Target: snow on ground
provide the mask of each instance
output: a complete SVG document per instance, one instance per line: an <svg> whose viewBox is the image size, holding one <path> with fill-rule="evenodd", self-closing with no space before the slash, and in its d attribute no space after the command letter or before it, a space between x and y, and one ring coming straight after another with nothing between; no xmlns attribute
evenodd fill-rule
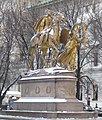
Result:
<svg viewBox="0 0 102 120"><path fill-rule="evenodd" d="M74 118L40 118L28 117L16 116L4 115L0 115L0 120L7 120L5 119L10 120L102 120L102 117L94 118L85 118L87 119L81 118L82 119Z"/></svg>
<svg viewBox="0 0 102 120"><path fill-rule="evenodd" d="M5 119L10 120L102 120L102 117L94 118L89 118L83 119L85 118L81 119L83 118L80 119L76 118L40 118L28 117L16 116L4 115L0 115L0 120L7 120Z"/></svg>

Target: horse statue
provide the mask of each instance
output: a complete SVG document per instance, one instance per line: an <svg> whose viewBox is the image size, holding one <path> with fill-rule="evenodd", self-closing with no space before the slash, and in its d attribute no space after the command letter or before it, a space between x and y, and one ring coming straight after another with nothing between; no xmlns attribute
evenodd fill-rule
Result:
<svg viewBox="0 0 102 120"><path fill-rule="evenodd" d="M84 43L84 47L86 44L86 30L84 22L80 23L82 24L77 24L77 23L71 28L73 29L69 29L64 26L65 19L63 14L59 12L57 12L53 17L49 11L47 16L44 16L39 19L34 26L37 32L31 39L31 45L29 49L29 68L31 69L33 65L34 59L35 58L34 55L36 56L36 51L38 51L39 52L43 62L42 62L44 67L52 67L56 65L56 64L69 69L71 70L75 70L76 68L76 56L78 43L80 42L79 35L79 28L81 27L83 33L81 39L82 39Z"/></svg>
<svg viewBox="0 0 102 120"><path fill-rule="evenodd" d="M53 62L56 57L58 56L59 52L59 47L58 49L60 42L60 24L63 20L64 22L64 18L63 14L62 14L58 12L57 12L55 16L53 18L53 23L51 23L51 26L44 29L39 32L31 38L31 47L29 49L29 59L30 63L29 61L30 65L29 63L30 66L29 66L31 69L34 60L34 56L36 49L39 49L42 55L43 61L45 67L48 67L48 62L47 62L46 58L48 55L48 49L50 52L50 57L49 55L50 60L50 64L49 65L52 66L53 66Z"/></svg>

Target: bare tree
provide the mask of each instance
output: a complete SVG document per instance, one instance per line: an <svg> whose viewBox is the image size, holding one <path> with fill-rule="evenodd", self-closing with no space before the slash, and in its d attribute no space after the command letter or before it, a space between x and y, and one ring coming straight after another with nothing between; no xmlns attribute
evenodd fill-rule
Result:
<svg viewBox="0 0 102 120"><path fill-rule="evenodd" d="M27 64L28 60L28 49L30 45L30 40L31 38L34 34L33 26L35 17L36 17L35 10L34 12L33 8L29 10L30 9L26 9L26 13L23 9L22 11L20 4L18 9L16 5L15 7L14 1L9 0L5 0L0 2L0 25L1 29L0 36L0 106L2 103L2 101L5 96L6 93L10 88L21 76L19 76L20 72L19 70L20 68L16 66L18 66L23 64ZM27 68L27 65L26 66Z"/></svg>
<svg viewBox="0 0 102 120"><path fill-rule="evenodd" d="M0 106L2 105L2 101L5 96L6 93L9 89L18 79L18 78L12 82L10 80L11 77L10 77L9 73L12 73L10 72L12 63L11 59L12 57L12 49L14 42L15 29L14 28L12 23L13 23L12 15L11 13L11 9L7 10L9 9L4 9L2 5L1 13L2 11L2 15L3 17L1 23L1 27L0 42L1 43L0 46L0 57L1 55L0 60ZM3 5L5 5L4 3Z"/></svg>

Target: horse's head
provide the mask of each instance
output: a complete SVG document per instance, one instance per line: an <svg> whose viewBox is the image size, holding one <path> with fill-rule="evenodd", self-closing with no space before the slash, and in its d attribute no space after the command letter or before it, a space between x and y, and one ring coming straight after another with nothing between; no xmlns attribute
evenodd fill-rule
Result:
<svg viewBox="0 0 102 120"><path fill-rule="evenodd" d="M57 12L55 17L56 19L56 20L60 21L64 21L64 17L65 18L63 14L59 12Z"/></svg>

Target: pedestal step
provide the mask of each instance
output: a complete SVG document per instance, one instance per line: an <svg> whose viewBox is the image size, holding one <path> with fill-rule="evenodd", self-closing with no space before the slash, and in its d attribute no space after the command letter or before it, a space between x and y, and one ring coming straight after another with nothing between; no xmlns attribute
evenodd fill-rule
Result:
<svg viewBox="0 0 102 120"><path fill-rule="evenodd" d="M2 111L2 115L6 115L17 116L30 117L45 118L97 118L98 117L98 113L96 112L85 112L87 111L83 112L85 111L75 112L69 112L65 111L61 112L61 111L54 112L50 111L51 112L45 111L26 111L20 110L22 111L18 110L5 110L7 111Z"/></svg>
<svg viewBox="0 0 102 120"><path fill-rule="evenodd" d="M22 98L21 98L17 101L15 102L14 109L17 110L28 110L33 111L31 110L36 111L81 111L83 110L83 106L82 102L79 102L76 98L70 99L66 100L68 99L64 99L49 97L24 97Z"/></svg>

